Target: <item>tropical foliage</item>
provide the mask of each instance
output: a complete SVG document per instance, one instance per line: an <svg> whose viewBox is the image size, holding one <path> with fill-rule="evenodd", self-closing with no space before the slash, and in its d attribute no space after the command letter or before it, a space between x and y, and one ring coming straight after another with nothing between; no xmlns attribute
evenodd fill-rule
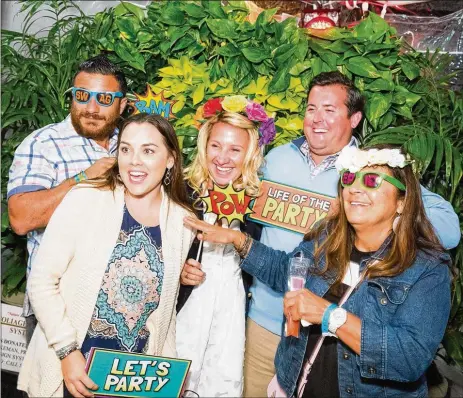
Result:
<svg viewBox="0 0 463 398"><path fill-rule="evenodd" d="M126 2L91 17L84 15L69 1L29 1L23 3L28 16L23 33L2 31L2 140L2 247L6 270L2 278L8 293L24 287L24 241L12 233L8 224L5 193L8 171L15 148L26 135L40 127L63 119L69 107L64 95L79 61L104 50L126 72L133 93L143 93L148 82L155 93L163 91L165 96L177 101L172 109L176 116L174 123L187 164L194 155L199 117L198 110L208 99L233 94L243 94L264 106L268 114L275 118L277 137L272 145L279 145L301 135L307 88L312 78L323 71L339 70L351 78L367 98L366 116L357 134L362 143L392 143L403 145L421 161L424 184L449 200L462 220L462 154L463 98L448 87L452 75L445 72L450 59L449 54L424 54L416 52L397 37L395 29L373 13L353 29L333 29L323 32L300 30L292 17L278 23L272 17L277 10L265 10L253 24L246 20L247 9L243 1L229 1L226 7L215 1L184 1L152 2L145 10ZM463 365L463 337L460 329L463 324L462 290L463 248L461 244L453 253L455 275L452 313L444 343L450 360ZM53 24L45 36L28 34L33 18L45 16L53 18Z"/></svg>

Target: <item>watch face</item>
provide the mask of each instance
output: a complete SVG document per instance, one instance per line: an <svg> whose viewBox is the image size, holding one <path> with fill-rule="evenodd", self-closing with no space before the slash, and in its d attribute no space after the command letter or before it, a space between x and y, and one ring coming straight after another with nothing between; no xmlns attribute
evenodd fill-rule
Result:
<svg viewBox="0 0 463 398"><path fill-rule="evenodd" d="M340 311L336 310L331 314L333 314L333 318L335 322L343 321L343 320L345 316L345 312L342 310Z"/></svg>
<svg viewBox="0 0 463 398"><path fill-rule="evenodd" d="M331 328L336 329L345 323L347 319L347 312L346 310L341 308L336 308L338 309L333 310L331 314L330 313L329 325L329 329Z"/></svg>

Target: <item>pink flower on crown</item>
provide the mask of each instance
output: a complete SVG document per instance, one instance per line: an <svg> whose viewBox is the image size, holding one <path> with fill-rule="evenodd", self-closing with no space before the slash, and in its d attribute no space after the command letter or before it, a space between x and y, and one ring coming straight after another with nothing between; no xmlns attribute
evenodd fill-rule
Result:
<svg viewBox="0 0 463 398"><path fill-rule="evenodd" d="M262 122L267 120L269 118L268 117L263 106L255 102L250 101L247 105L245 109L247 115L250 120L254 121L258 121Z"/></svg>

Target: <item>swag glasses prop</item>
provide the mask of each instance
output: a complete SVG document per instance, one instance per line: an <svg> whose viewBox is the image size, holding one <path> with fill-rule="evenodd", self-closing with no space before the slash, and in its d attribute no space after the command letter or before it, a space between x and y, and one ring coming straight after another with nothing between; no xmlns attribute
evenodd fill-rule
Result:
<svg viewBox="0 0 463 398"><path fill-rule="evenodd" d="M96 101L99 105L107 107L112 105L116 97L117 98L123 98L123 93L119 91L115 92L98 92L76 87L72 87L66 91L66 93L71 92L74 100L80 104L87 104L91 99L91 98L95 97Z"/></svg>

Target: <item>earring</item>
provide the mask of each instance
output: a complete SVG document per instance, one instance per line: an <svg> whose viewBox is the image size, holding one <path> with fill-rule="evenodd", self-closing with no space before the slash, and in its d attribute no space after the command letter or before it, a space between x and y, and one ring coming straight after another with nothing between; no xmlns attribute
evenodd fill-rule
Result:
<svg viewBox="0 0 463 398"><path fill-rule="evenodd" d="M396 233L397 233L398 224L399 224L401 216L400 212L395 218L393 221L392 228L393 232Z"/></svg>
<svg viewBox="0 0 463 398"><path fill-rule="evenodd" d="M168 186L171 182L171 169L168 168L165 174L164 180L163 181L166 186Z"/></svg>

